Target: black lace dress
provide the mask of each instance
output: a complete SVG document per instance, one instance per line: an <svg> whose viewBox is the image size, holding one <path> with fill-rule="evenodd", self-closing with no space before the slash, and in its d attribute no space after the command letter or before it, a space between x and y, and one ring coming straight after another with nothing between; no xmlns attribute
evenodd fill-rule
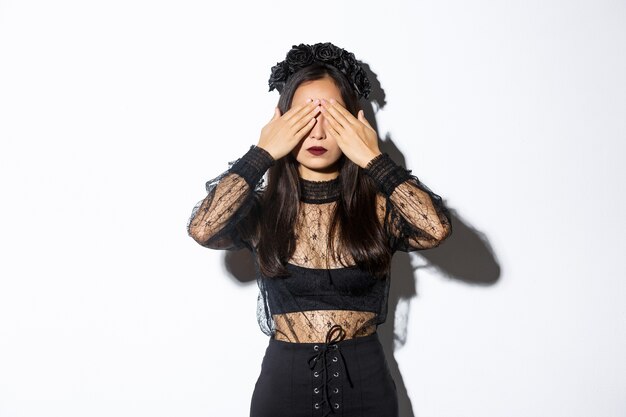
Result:
<svg viewBox="0 0 626 417"><path fill-rule="evenodd" d="M258 296L257 317L261 330L270 337L250 405L250 417L324 417L331 414L344 417L396 417L398 413L397 391L375 328L386 320L390 278L388 272L382 278L373 276L357 267L347 253L329 253L329 227L331 216L341 196L340 177L325 181L299 180L299 210L295 229L296 247L286 265L288 277L266 277L257 269ZM253 145L245 155L233 163L229 169L206 183L207 196L195 206L187 225L188 232L200 245L215 249L249 249L256 258L259 238L253 232L259 219L264 188L262 176L275 162L268 152ZM383 227L390 252L421 250L438 246L451 232L450 217L442 199L384 153L373 159L364 170L380 188L376 198L376 219Z"/></svg>
<svg viewBox="0 0 626 417"><path fill-rule="evenodd" d="M257 280L259 291L257 315L259 326L264 333L276 339L293 342L323 342L334 325L340 325L348 338L371 334L386 319L389 279L377 279L354 266L348 255L330 256L327 247L329 221L340 195L339 178L326 181L311 181L300 178L300 202L299 218L295 232L297 243L295 251L286 266L292 276L285 278L266 278L257 269ZM205 247L216 249L232 249L247 248L255 254L257 239L253 237L243 238L237 226L245 218L248 223L256 221L250 217L258 215L258 206L263 191L263 175L275 161L263 148L252 146L246 154L231 164L230 168L205 184L207 195L193 209L187 224L188 234ZM398 165L386 154L382 154L372 160L364 170L379 186L380 191L377 197L377 219L384 226L392 252L421 250L436 247L451 233L450 215L440 198L407 170Z"/></svg>

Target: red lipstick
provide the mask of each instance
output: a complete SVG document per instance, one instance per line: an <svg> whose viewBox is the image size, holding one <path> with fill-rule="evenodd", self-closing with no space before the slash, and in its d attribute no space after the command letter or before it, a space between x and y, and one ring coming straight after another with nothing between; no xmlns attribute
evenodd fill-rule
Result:
<svg viewBox="0 0 626 417"><path fill-rule="evenodd" d="M327 149L322 147L315 146L307 149L307 151L317 156L324 154L326 151L327 153Z"/></svg>

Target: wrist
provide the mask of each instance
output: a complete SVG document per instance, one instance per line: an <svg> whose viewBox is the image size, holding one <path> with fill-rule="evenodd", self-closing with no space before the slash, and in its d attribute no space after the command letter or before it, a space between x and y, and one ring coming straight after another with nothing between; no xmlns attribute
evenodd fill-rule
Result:
<svg viewBox="0 0 626 417"><path fill-rule="evenodd" d="M369 169L374 162L380 158L384 157L383 156L383 153L379 151L379 152L372 155L362 168L367 169Z"/></svg>
<svg viewBox="0 0 626 417"><path fill-rule="evenodd" d="M245 179L252 189L254 188L270 166L274 165L275 161L269 152L258 146L252 145L248 151L240 158L235 161L229 169L230 172L236 173Z"/></svg>
<svg viewBox="0 0 626 417"><path fill-rule="evenodd" d="M266 158L269 164L269 160L271 159L271 165L279 158L275 158L273 154L267 149L263 146L261 146L257 144L250 148L256 148L258 152L265 155Z"/></svg>
<svg viewBox="0 0 626 417"><path fill-rule="evenodd" d="M364 172L374 180L383 194L390 196L397 186L411 177L410 171L407 170L394 162L387 153L381 153L370 160L364 169Z"/></svg>
<svg viewBox="0 0 626 417"><path fill-rule="evenodd" d="M254 146L261 149L267 153L274 161L278 160L279 158L275 156L273 152L268 146L264 144L262 146L260 143Z"/></svg>

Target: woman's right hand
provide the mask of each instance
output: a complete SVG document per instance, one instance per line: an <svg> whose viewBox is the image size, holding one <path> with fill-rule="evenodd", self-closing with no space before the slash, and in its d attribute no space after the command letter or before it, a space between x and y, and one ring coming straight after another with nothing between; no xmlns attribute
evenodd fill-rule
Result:
<svg viewBox="0 0 626 417"><path fill-rule="evenodd" d="M274 115L268 124L262 128L258 146L265 150L276 160L288 154L313 127L316 122L315 116L319 113L321 108L319 99L314 100L308 99L305 103L298 106L292 106L285 114L281 116L279 108L275 106Z"/></svg>

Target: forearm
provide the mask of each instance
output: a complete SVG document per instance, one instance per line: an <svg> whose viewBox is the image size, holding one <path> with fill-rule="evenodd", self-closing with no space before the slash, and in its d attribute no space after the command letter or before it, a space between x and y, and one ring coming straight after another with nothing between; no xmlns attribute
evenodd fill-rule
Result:
<svg viewBox="0 0 626 417"><path fill-rule="evenodd" d="M439 196L431 191L407 170L397 164L386 154L381 154L370 161L364 170L376 183L381 191L389 200L395 209L404 219L408 225L416 230L417 234L425 233L434 240L441 241L449 235L451 230L448 214Z"/></svg>
<svg viewBox="0 0 626 417"><path fill-rule="evenodd" d="M211 190L194 213L188 227L189 235L196 241L204 246L210 246L211 239L215 239L217 236L232 219L233 214L244 204L250 191L250 186L242 177L235 173L229 173L220 180Z"/></svg>
<svg viewBox="0 0 626 417"><path fill-rule="evenodd" d="M207 182L207 196L194 210L188 225L188 234L203 246L213 247L212 241L220 241L224 238L224 234L234 227L237 219L241 217L235 215L241 210L252 204L253 193L267 169L275 162L267 152L260 148L252 146L247 153L235 162L227 171L216 178Z"/></svg>

